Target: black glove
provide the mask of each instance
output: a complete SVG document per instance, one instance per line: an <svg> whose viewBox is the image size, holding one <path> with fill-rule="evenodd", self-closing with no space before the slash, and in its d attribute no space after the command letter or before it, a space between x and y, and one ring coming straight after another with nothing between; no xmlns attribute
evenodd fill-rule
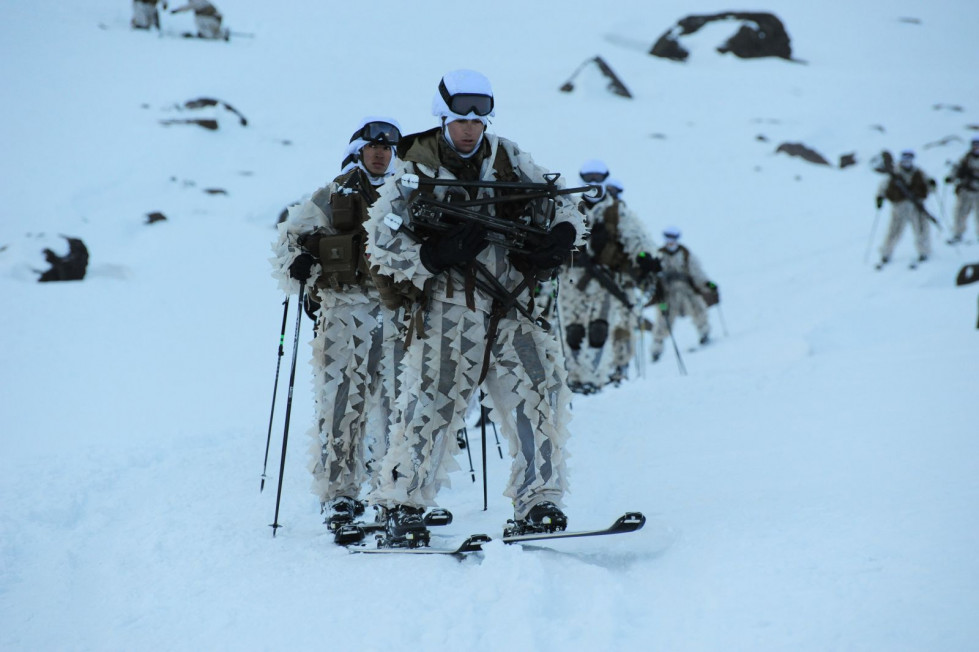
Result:
<svg viewBox="0 0 979 652"><path fill-rule="evenodd" d="M928 182L929 187L933 188L937 187L937 184L935 180L933 179L929 179Z"/></svg>
<svg viewBox="0 0 979 652"><path fill-rule="evenodd" d="M662 265L659 259L646 252L641 252L637 258L637 265L643 276L651 274L656 274L662 271Z"/></svg>
<svg viewBox="0 0 979 652"><path fill-rule="evenodd" d="M946 184L950 184L954 181L953 177L949 176L945 177L944 181Z"/></svg>
<svg viewBox="0 0 979 652"><path fill-rule="evenodd" d="M607 228L604 222L597 222L591 229L589 239L591 251L597 257L609 242L609 236Z"/></svg>
<svg viewBox="0 0 979 652"><path fill-rule="evenodd" d="M485 229L477 224L469 222L456 225L443 235L430 237L421 245L420 254L421 261L425 268L434 274L438 273L456 264L469 262L488 246Z"/></svg>
<svg viewBox="0 0 979 652"><path fill-rule="evenodd" d="M880 196L876 197L876 205L878 209L882 208L884 202L884 198Z"/></svg>
<svg viewBox="0 0 979 652"><path fill-rule="evenodd" d="M309 253L303 253L296 257L289 267L289 272L291 277L303 283L307 281L311 275L311 269L316 261Z"/></svg>
<svg viewBox="0 0 979 652"><path fill-rule="evenodd" d="M719 295L719 290L717 284L712 281L707 281L705 285L708 289L718 293Z"/></svg>
<svg viewBox="0 0 979 652"><path fill-rule="evenodd" d="M559 266L566 261L572 249L577 233L573 225L566 222L562 222L553 227L546 235L537 249L526 254L524 258L539 270L550 270Z"/></svg>

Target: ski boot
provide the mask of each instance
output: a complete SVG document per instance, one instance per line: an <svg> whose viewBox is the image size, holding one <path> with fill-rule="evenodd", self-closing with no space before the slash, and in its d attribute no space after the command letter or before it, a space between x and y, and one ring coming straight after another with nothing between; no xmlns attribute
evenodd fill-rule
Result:
<svg viewBox="0 0 979 652"><path fill-rule="evenodd" d="M327 516L325 522L329 531L335 533L343 526L352 523L356 518L364 513L365 508L364 503L346 496L340 496L330 501L326 507Z"/></svg>
<svg viewBox="0 0 979 652"><path fill-rule="evenodd" d="M535 533L551 533L565 530L567 526L567 517L553 502L543 501L533 506L524 519L509 519L504 529L504 537Z"/></svg>
<svg viewBox="0 0 979 652"><path fill-rule="evenodd" d="M423 519L424 525L428 527L439 526L443 526L451 524L453 520L453 516L450 511L442 508L434 508L425 514Z"/></svg>
<svg viewBox="0 0 979 652"><path fill-rule="evenodd" d="M430 540L430 534L427 528L423 517L424 509L402 505L389 509L385 525L385 533L377 535L378 547L405 547L414 548L428 545Z"/></svg>

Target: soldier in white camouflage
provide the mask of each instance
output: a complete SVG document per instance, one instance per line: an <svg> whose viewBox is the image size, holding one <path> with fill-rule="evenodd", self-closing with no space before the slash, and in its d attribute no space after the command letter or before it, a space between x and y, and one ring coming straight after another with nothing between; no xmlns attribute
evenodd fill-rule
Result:
<svg viewBox="0 0 979 652"><path fill-rule="evenodd" d="M311 198L290 208L287 219L279 225L279 237L274 246L273 273L286 293L297 293L301 283L307 286L317 324L311 347L316 419L309 433L312 438L310 456L314 492L320 499L329 529L334 532L364 512L364 504L359 498L366 482L377 480L367 469L371 459L383 457L395 389L396 372L402 352L393 312L382 304L382 297L370 274L363 251L365 238L363 227L369 205L377 198L377 189L394 171L395 149L401 137L398 121L384 117L364 117L351 139L341 175L314 193Z"/></svg>
<svg viewBox="0 0 979 652"><path fill-rule="evenodd" d="M968 216L974 213L977 239L979 236L979 137L971 140L971 148L954 167L952 174L945 178L945 183L955 183L956 205L955 210L953 232L948 244L956 244L961 242L967 228Z"/></svg>
<svg viewBox="0 0 979 652"><path fill-rule="evenodd" d="M597 194L584 196L583 205L591 234L588 244L573 254L571 261L561 269L558 297L566 347L566 363L571 391L584 394L596 393L609 383L618 383L626 377L629 364L634 352L642 293L654 285L659 263L653 253L657 247L639 219L614 192L608 191L608 167L597 158L583 163L579 173L581 180L597 189Z"/></svg>
<svg viewBox="0 0 979 652"><path fill-rule="evenodd" d="M930 226L931 216L922 210L924 200L936 185L935 181L914 164L915 155L912 150L905 150L901 153L899 164L891 168L887 175L878 188L876 202L878 209L882 207L885 199L892 203L892 214L887 233L880 249L881 258L877 266L878 270L889 262L906 225L909 225L914 235L914 242L917 253L917 262L924 262L931 253L930 234Z"/></svg>
<svg viewBox="0 0 979 652"><path fill-rule="evenodd" d="M698 258L685 246L679 243L681 232L677 227L668 227L663 233L665 243L658 252L662 270L659 276L663 294L658 305L658 312L653 334L652 361L656 362L662 354L665 339L670 335L677 317L690 317L697 331L700 345L706 345L710 339L710 329L708 313L708 301L717 302L719 295L718 286L708 278Z"/></svg>
<svg viewBox="0 0 979 652"><path fill-rule="evenodd" d="M171 10L171 14L189 11L194 11L194 20L198 38L209 39L228 40L231 32L226 28L222 28L223 16L215 6L207 0L189 0L186 4Z"/></svg>
<svg viewBox="0 0 979 652"><path fill-rule="evenodd" d="M427 544L428 533L420 514L434 504L439 489L447 480L447 473L454 469L455 433L463 427L467 409L477 390L484 389L492 421L498 424L514 458L505 494L512 499L516 526L565 528L567 520L559 506L566 487L565 449L570 399L559 340L509 305L492 287L496 282L522 306L528 306L538 281L561 263L584 233L583 218L569 195L558 195L550 232L530 250L515 253L499 242L489 240L483 226L463 221L445 231L423 234L408 206L419 194L441 200L450 195L468 200L498 197L506 191L484 187L445 187L436 181L544 183L546 172L512 141L485 132L496 101L488 78L472 70L456 70L443 76L433 100L433 113L439 121L437 128L404 138L398 172L382 186L367 223L367 251L373 270L397 284L409 284L421 297L411 315L396 419L388 452L380 467L381 484L369 498L388 511L386 539L393 545ZM517 220L511 204L491 202L486 209L500 219ZM406 172L429 184L413 189L399 178ZM533 316L539 307L524 308Z"/></svg>
<svg viewBox="0 0 979 652"><path fill-rule="evenodd" d="M131 26L135 29L143 29L148 30L152 28L160 29L160 23L157 5L161 0L133 0L133 16L131 20ZM166 0L162 0L162 7L165 11L168 7Z"/></svg>

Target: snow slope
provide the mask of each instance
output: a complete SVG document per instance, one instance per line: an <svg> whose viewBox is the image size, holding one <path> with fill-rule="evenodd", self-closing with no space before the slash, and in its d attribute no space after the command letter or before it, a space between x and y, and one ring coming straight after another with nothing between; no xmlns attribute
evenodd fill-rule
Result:
<svg viewBox="0 0 979 652"><path fill-rule="evenodd" d="M864 2L772 0L762 8L783 18L801 64L777 60L742 61L711 50L731 32L715 26L691 38L692 56L686 65L656 59L643 53L676 19L721 8L682 2L524 3L453 7L427 0L372 5L226 0L219 5L231 29L251 34L216 44L179 38L191 17L163 15L164 36L130 31L128 2L9 1L0 8L0 89L0 176L0 429L0 650L400 649L541 650L971 650L979 639L979 560L976 289L954 287L956 270L979 257L975 242L953 249L934 237L934 258L913 273L905 268L914 251L906 233L891 269L871 269L888 217L872 205L879 177L867 163L881 149L915 148L922 166L939 180L977 132L975 6L964 0ZM358 557L332 545L307 486L305 430L311 418L307 320L303 327L278 535L271 537L284 403L278 405L266 489L258 492L283 306L266 262L278 211L334 177L351 129L363 114L392 114L410 131L430 128L429 103L441 73L461 66L489 75L498 97L494 128L570 179L585 158L602 157L626 186L625 197L654 234L675 223L722 289L722 311L712 310L715 344L697 353L692 325L681 321L675 335L689 375L680 376L672 351L619 388L575 400L567 509L573 527L603 526L624 510L642 510L650 520L639 534L520 548L494 542L468 559ZM441 502L457 515L447 534L499 533L510 509L501 494L508 467L490 443L488 512L465 459ZM83 238L92 256L83 282L36 284L44 247L67 251L60 234ZM600 54L636 95L632 101L607 94L586 74L570 95L557 90L581 62ZM196 116L175 107L195 97L220 98L245 114L248 125L217 109L218 131L159 122ZM854 151L861 163L842 171L774 153L785 142L805 142L832 160ZM948 221L954 196L942 187L927 206ZM279 397L284 398L295 313L292 304ZM144 224L151 210L167 214L165 223Z"/></svg>

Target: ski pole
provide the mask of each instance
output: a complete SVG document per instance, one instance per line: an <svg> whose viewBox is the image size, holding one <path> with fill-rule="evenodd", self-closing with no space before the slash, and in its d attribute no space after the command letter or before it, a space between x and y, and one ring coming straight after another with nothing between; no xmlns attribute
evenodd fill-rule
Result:
<svg viewBox="0 0 979 652"><path fill-rule="evenodd" d="M480 404L481 411L480 414L480 425L484 428L487 421L493 428L495 440L500 459L503 459L502 449L496 424L488 418L489 409ZM485 395L481 391L481 402Z"/></svg>
<svg viewBox="0 0 979 652"><path fill-rule="evenodd" d="M719 302L714 306L716 307L718 316L722 327L722 331L725 337L728 337L728 333L722 311L721 310Z"/></svg>
<svg viewBox="0 0 979 652"><path fill-rule="evenodd" d="M488 492L487 469L487 441L485 420L481 418L481 443L482 465L483 489L484 506L483 511L488 511ZM481 416L485 416L485 407L480 404Z"/></svg>
<svg viewBox="0 0 979 652"><path fill-rule="evenodd" d="M260 492L264 490L272 430L273 421L281 363L282 358L284 354L284 340L287 324L287 318L289 306L289 296L287 295L283 303L284 307L281 331L279 340L276 369L272 400L265 452L265 456L261 478L260 488Z"/></svg>
<svg viewBox="0 0 979 652"><path fill-rule="evenodd" d="M668 307L667 310L662 310L668 333L676 355L678 365L681 375L686 376L687 372L684 364L677 344L672 331L668 314Z"/></svg>
<svg viewBox="0 0 979 652"><path fill-rule="evenodd" d="M288 390L288 396L285 417L277 492L274 521L270 526L273 528L273 537L275 537L277 530L281 526L278 522L285 464L294 386L300 333L303 316L303 311L300 307L297 313L291 368ZM300 284L297 304L302 307L305 296L305 284Z"/></svg>
<svg viewBox="0 0 979 652"><path fill-rule="evenodd" d="M472 459L471 450L468 434L468 429L464 427L457 432L457 439L459 439L462 434L462 439L465 443L465 447L467 452L472 480L475 484L476 477Z"/></svg>
<svg viewBox="0 0 979 652"><path fill-rule="evenodd" d="M864 263L868 262L870 252L872 247L875 234L881 210L879 206L876 211L870 236L864 258Z"/></svg>

